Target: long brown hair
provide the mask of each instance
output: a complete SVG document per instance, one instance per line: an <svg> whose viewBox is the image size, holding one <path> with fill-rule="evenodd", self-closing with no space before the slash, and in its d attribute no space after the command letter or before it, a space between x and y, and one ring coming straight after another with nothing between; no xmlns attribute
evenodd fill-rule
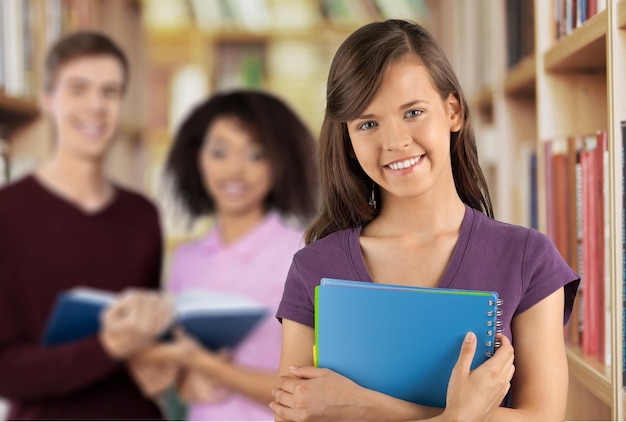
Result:
<svg viewBox="0 0 626 422"><path fill-rule="evenodd" d="M445 54L431 35L417 23L401 20L389 20L367 24L349 36L338 49L330 68L327 85L326 111L320 135L319 152L322 195L322 207L305 235L307 244L338 230L366 225L378 214L368 203L374 184L361 167L354 155L346 124L360 115L371 101L381 84L386 68L408 54L415 54L427 68L435 87L444 101L451 94L455 96L461 106L462 126L458 132L451 133L450 143L451 163L456 189L463 202L493 218L493 211L487 185L478 161L476 145L467 103L455 74Z"/></svg>

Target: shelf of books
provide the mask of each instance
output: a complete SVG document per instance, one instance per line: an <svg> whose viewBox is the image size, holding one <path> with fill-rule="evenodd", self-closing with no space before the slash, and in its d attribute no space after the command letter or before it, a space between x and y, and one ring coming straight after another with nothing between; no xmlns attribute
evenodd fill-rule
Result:
<svg viewBox="0 0 626 422"><path fill-rule="evenodd" d="M571 319L565 330L570 377L568 420L622 420L624 415L622 379L622 267L622 208L621 179L622 140L616 128L625 111L622 97L625 86L619 79L626 54L623 43L624 34L617 24L624 2L590 0L582 2L559 1L552 4L536 0L537 72L537 109L540 164L540 183L543 187L540 228L550 236L563 256L581 276L581 284Z"/></svg>
<svg viewBox="0 0 626 422"><path fill-rule="evenodd" d="M606 66L606 55L607 11L603 10L592 17L579 26L571 30L569 33L563 34L556 44L545 53L545 69L548 71L558 71L592 69L604 69Z"/></svg>
<svg viewBox="0 0 626 422"><path fill-rule="evenodd" d="M477 96L482 109L492 109L492 114L478 113L478 139L485 135L507 140L511 144L502 150L513 152L523 168L530 168L528 182L509 176L509 182L496 184L494 197L507 195L521 208L527 206L530 212L508 212L512 222L535 227L549 235L564 258L581 276L581 284L570 320L564 330L570 378L567 420L624 420L626 405L625 381L626 369L625 295L626 273L624 266L626 243L622 232L625 203L623 197L622 121L626 121L626 81L622 75L626 65L626 0L563 0L543 1L509 0L500 14L491 17L487 24L506 34L491 43L492 55L507 57L495 63L505 69L501 76L492 78L489 97ZM507 179L505 173L520 173L520 169L508 161L497 169L499 179Z"/></svg>

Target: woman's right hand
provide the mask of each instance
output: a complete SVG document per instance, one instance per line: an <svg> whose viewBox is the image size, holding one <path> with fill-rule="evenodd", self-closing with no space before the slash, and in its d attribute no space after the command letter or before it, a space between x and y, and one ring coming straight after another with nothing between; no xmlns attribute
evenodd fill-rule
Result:
<svg viewBox="0 0 626 422"><path fill-rule="evenodd" d="M515 371L514 363L514 349L506 336L499 334L497 338L501 343L494 356L475 369L469 370L476 350L476 336L472 333L468 333L462 345L458 360L452 372L448 387L446 408L443 414L444 420L473 422L474 421L485 421L490 412L500 406L511 386L511 380Z"/></svg>

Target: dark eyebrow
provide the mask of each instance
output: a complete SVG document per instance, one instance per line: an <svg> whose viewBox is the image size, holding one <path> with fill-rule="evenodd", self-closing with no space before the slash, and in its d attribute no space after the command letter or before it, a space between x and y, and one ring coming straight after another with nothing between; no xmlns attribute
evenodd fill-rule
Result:
<svg viewBox="0 0 626 422"><path fill-rule="evenodd" d="M73 77L68 79L68 83L74 85L88 85L89 83L90 82L86 79L85 79L78 77Z"/></svg>
<svg viewBox="0 0 626 422"><path fill-rule="evenodd" d="M415 105L424 104L429 104L428 101L424 100L413 100L409 102L404 104L399 107L399 111L410 107ZM371 114L365 114L355 118L354 120L362 120L371 119L375 117L375 115Z"/></svg>
<svg viewBox="0 0 626 422"><path fill-rule="evenodd" d="M68 83L72 85L78 85L87 86L91 84L92 83L89 79L80 77L76 76L78 77L72 77L68 79ZM104 84L104 89L116 89L121 90L123 86L123 84L113 81Z"/></svg>
<svg viewBox="0 0 626 422"><path fill-rule="evenodd" d="M210 136L206 137L205 142L207 141L211 141L211 143L216 144L219 146L224 145L228 145L229 143L229 139L221 135L212 135L214 136Z"/></svg>
<svg viewBox="0 0 626 422"><path fill-rule="evenodd" d="M400 106L399 108L400 110L408 108L415 105L424 104L428 104L428 101L424 100L414 100Z"/></svg>
<svg viewBox="0 0 626 422"><path fill-rule="evenodd" d="M107 83L103 88L106 90L112 90L119 91L123 91L123 85L119 83L115 82L110 82L112 83Z"/></svg>

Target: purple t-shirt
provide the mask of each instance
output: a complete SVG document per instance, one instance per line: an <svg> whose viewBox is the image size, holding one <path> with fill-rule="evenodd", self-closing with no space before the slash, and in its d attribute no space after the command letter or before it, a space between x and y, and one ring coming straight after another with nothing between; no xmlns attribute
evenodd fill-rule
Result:
<svg viewBox="0 0 626 422"><path fill-rule="evenodd" d="M550 239L539 231L496 221L467 206L458 241L449 264L438 286L444 288L496 291L503 300L502 317L504 332L512 342L511 325L512 318L530 308L565 285L564 324L569 319L580 278L562 258ZM373 281L365 266L359 243L361 228L351 228L333 233L307 246L295 254L286 281L282 300L276 315L314 328L314 289L323 277L369 282Z"/></svg>

